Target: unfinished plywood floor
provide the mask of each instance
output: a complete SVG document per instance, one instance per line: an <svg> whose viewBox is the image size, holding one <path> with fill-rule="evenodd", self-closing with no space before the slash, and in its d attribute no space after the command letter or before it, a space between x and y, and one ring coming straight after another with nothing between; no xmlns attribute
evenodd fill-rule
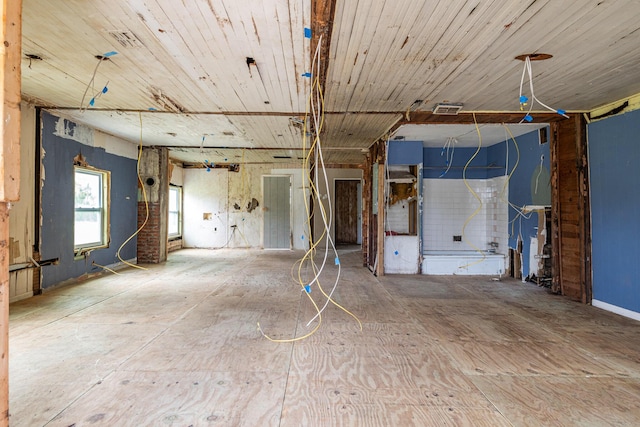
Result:
<svg viewBox="0 0 640 427"><path fill-rule="evenodd" d="M270 342L257 332L257 322L276 339L306 334L314 310L290 278L290 270L300 252L182 250L171 255L168 262L145 271L131 269L53 291L10 306L10 420L12 426L406 426L567 426L630 426L640 424L640 323L548 294L544 289L510 280L499 282L480 277L387 276L379 280L361 266L360 252L341 254L342 278L334 298L362 319L363 331L351 317L330 305L316 334L301 342L281 344Z"/></svg>

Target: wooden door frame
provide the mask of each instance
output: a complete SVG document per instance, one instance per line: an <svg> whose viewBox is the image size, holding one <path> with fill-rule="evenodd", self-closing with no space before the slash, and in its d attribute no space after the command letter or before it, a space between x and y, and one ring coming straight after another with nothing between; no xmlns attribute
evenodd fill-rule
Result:
<svg viewBox="0 0 640 427"><path fill-rule="evenodd" d="M332 205L334 213L333 224L332 224L334 231L334 238L337 243L337 228L336 224L337 214L337 208L336 204L337 202L337 198L336 183L339 181L356 181L360 184L361 192L363 185L363 178L333 178L333 198ZM361 210L361 212L357 213L356 224L356 241L357 243L358 228L360 229L360 233L362 233L362 219L363 215ZM356 196L357 199L357 193ZM357 212L357 206L356 209Z"/></svg>

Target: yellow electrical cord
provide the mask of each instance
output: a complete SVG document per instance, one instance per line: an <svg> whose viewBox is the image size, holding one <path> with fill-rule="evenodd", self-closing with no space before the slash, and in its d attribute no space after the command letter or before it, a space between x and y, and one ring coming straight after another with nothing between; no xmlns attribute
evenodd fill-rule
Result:
<svg viewBox="0 0 640 427"><path fill-rule="evenodd" d="M102 265L96 263L93 260L92 265L94 265L105 270L117 275L119 275L121 274L112 269Z"/></svg>
<svg viewBox="0 0 640 427"><path fill-rule="evenodd" d="M524 207L516 205L508 200L508 198L505 199L505 194L508 183L509 184L514 173L519 164L520 154L519 146L515 137L507 125L503 123L503 125L509 134L512 141L513 141L517 154L516 161L513 168L509 174L507 179L504 184L502 190L500 194L500 200L501 200L516 211L517 215L511 222L510 220L511 227L511 231L510 236L515 236L515 223L516 219L524 217L524 218L529 219L532 215L526 216L523 211ZM521 236L521 233L518 234Z"/></svg>
<svg viewBox="0 0 640 427"><path fill-rule="evenodd" d="M482 258L478 260L459 267L457 268L462 269L483 262L486 257L485 253L479 248L465 238L465 231L467 226L474 217L482 210L483 204L481 199L468 183L466 176L466 172L470 164L478 155L482 147L482 137L476 118L475 113L473 113L473 117L476 130L479 140L477 148L475 152L465 165L463 172L463 182L469 191L479 203L479 205L476 209L467 219L464 223L462 229L462 240L476 251L482 255Z"/></svg>
<svg viewBox="0 0 640 427"><path fill-rule="evenodd" d="M144 184L140 175L140 163L142 152L142 138L143 134L142 119L141 112L139 112L140 132L139 147L137 161L137 177L141 187L145 204L145 208L146 214L145 219L142 225L126 240L122 244L119 248L116 254L118 259L123 263L129 266L139 269L144 270L148 270L147 268L137 265L131 263L125 260L121 257L120 253L123 247L130 241L144 228L148 221L149 215L149 211L148 200Z"/></svg>
<svg viewBox="0 0 640 427"><path fill-rule="evenodd" d="M307 153L302 160L302 170L307 172L303 176L309 182L309 193L307 193L306 186L302 183L303 196L307 218L306 222L309 241L309 248L301 259L297 260L292 266L290 273L292 279L299 284L302 290L313 304L317 314L310 322L318 317L318 323L310 332L302 336L286 339L275 339L265 334L258 321L258 329L263 336L272 342L287 343L298 341L310 337L318 330L322 322L322 311L312 297L303 278L303 271L307 262L311 265L311 270L314 277L311 283L317 283L319 290L326 299L352 317L357 321L362 331L362 322L352 313L332 299L324 290L320 281L320 276L326 263L328 248L327 248L322 266L318 268L314 258L319 242L324 238L329 239L327 213L318 195L320 194L311 174L311 161L314 151L320 151L320 134L324 125L324 98L318 77L314 71L316 59L319 63L319 52L320 40L314 56L312 71L313 80L306 108L302 132L303 152ZM319 200L318 208L325 225L321 235L316 239L312 238L313 217L307 196L313 196ZM312 108L315 127L314 131L315 135L307 150L307 124L309 120L309 108ZM316 160L315 166L317 169L319 159L324 170L324 163L320 154ZM313 106L317 98L319 109L318 113ZM296 265L298 269L297 281L294 276ZM334 288L339 277L341 267L339 265L338 276ZM316 99L312 96L315 91Z"/></svg>

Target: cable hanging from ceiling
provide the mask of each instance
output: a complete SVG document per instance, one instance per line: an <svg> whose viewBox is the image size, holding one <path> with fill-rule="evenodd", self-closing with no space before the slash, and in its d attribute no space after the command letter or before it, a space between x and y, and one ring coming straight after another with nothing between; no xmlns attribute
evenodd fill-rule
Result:
<svg viewBox="0 0 640 427"><path fill-rule="evenodd" d="M532 69L530 56L526 56L524 59L524 66L520 82L519 97L520 108L523 112L528 104L530 108L527 110L525 115L519 123L534 121L531 115L535 102L539 104L543 107L564 117L569 118L565 110L552 108L541 101L536 97L534 90ZM529 87L531 102L529 103L530 99L523 93L525 79L525 75L528 75L529 81Z"/></svg>
<svg viewBox="0 0 640 427"><path fill-rule="evenodd" d="M109 60L113 56L118 53L115 51L110 51L96 57L98 61L95 67L90 80L88 82L80 102L80 112L82 113L88 108L94 106L97 99L102 95L108 93L108 86L109 82L108 80L100 91L96 91L94 87L96 75L99 68L102 63ZM93 92L91 98L86 106L83 105L90 88Z"/></svg>
<svg viewBox="0 0 640 427"><path fill-rule="evenodd" d="M319 328L322 322L322 315L328 305L332 304L355 319L362 331L362 325L359 319L351 312L334 300L333 296L338 286L342 273L340 258L330 231L333 218L332 203L323 204L324 197L318 186L323 181L327 194L329 190L329 181L325 165L322 147L321 134L324 123L324 97L319 77L321 73L320 51L322 44L322 36L320 36L314 53L310 72L302 75L312 79L303 125L302 137L303 155L302 171L306 174L303 180L302 190L306 213L306 232L300 239L309 239L309 247L302 258L292 265L292 277L314 308L315 314L306 324L307 328L316 322L309 332L301 336L297 336L297 326L293 338L277 339L265 333L258 321L257 327L259 332L270 341L282 343L300 341L313 335ZM335 272L336 276L330 291L325 290L323 285L325 273L329 273L329 253L334 255ZM322 223L322 234L314 239L312 231L315 215L319 215ZM325 241L322 261L318 266L315 257L321 241ZM315 287L325 300L323 304L311 295ZM304 180L309 184L308 193ZM313 200L313 211L309 200ZM305 278L305 271L310 277ZM305 29L305 37L309 33ZM293 272L297 268L297 275Z"/></svg>

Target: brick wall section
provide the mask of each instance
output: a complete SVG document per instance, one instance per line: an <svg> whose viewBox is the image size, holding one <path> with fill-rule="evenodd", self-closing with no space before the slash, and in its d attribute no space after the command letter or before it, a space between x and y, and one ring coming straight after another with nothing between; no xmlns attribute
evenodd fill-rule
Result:
<svg viewBox="0 0 640 427"><path fill-rule="evenodd" d="M160 263L163 257L160 251L161 227L160 229L161 216L160 203L148 203L149 215L146 225L140 231L137 236L137 259L138 263ZM138 202L138 228L144 223L146 213L145 202Z"/></svg>

